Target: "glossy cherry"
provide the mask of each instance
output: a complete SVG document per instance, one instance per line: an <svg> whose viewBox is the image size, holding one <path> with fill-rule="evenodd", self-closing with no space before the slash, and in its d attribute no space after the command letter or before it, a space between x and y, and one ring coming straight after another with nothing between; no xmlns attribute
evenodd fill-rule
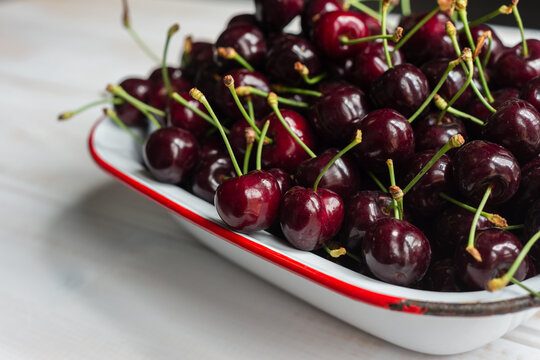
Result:
<svg viewBox="0 0 540 360"><path fill-rule="evenodd" d="M339 59L349 57L353 55L367 45L365 43L351 44L343 44L339 41L342 36L346 36L351 39L366 37L370 35L367 27L362 19L358 14L348 11L334 11L323 14L314 24L312 39L317 48L326 56L333 59Z"/></svg>
<svg viewBox="0 0 540 360"><path fill-rule="evenodd" d="M281 169L277 168L273 168L266 171L271 174L277 181L280 187L281 192L282 196L292 187L293 183L291 177L288 173Z"/></svg>
<svg viewBox="0 0 540 360"><path fill-rule="evenodd" d="M255 0L255 14L258 21L267 32L279 32L294 18L302 12L304 5L304 0Z"/></svg>
<svg viewBox="0 0 540 360"><path fill-rule="evenodd" d="M203 138L200 142L199 157L200 161L213 157L217 155L226 155L227 151L224 143L220 135L215 133Z"/></svg>
<svg viewBox="0 0 540 360"><path fill-rule="evenodd" d="M521 42L501 55L495 65L494 74L495 79L498 84L505 87L511 87L520 88L526 84L527 82L540 75L540 40L530 39L527 42L529 53L528 58L524 58L522 54L523 49Z"/></svg>
<svg viewBox="0 0 540 360"><path fill-rule="evenodd" d="M231 47L251 65L258 69L264 68L265 57L267 49L264 35L260 29L254 25L246 23L237 23L226 28L220 35L216 41L215 48L224 47ZM215 62L219 65L222 72L239 66L236 61L224 59L216 54Z"/></svg>
<svg viewBox="0 0 540 360"><path fill-rule="evenodd" d="M326 90L326 94L317 100L311 108L308 115L308 119L315 129L318 135L328 144L336 146L342 146L349 142L357 129L359 129L361 121L368 112L369 108L368 99L362 90L352 85L337 86L334 90Z"/></svg>
<svg viewBox="0 0 540 360"><path fill-rule="evenodd" d="M491 31L492 37L492 41L490 53L490 57L488 61L488 66L489 68L493 67L506 48L496 33L493 28L485 24L481 24L470 28L472 38L475 42L487 31ZM470 47L467 37L466 33L464 31L459 33L459 41L462 48L466 47ZM483 64L489 45L489 39L486 39L482 47L480 54L480 59Z"/></svg>
<svg viewBox="0 0 540 360"><path fill-rule="evenodd" d="M230 227L240 232L249 233L270 227L276 218L280 204L281 192L278 182L271 174L265 171L255 170L244 175L223 181L217 188L214 200L217 212L222 220Z"/></svg>
<svg viewBox="0 0 540 360"><path fill-rule="evenodd" d="M235 15L228 21L226 27L229 27L240 23L245 24L247 24L246 23L251 25L260 26L260 25L257 20L255 14L243 13Z"/></svg>
<svg viewBox="0 0 540 360"><path fill-rule="evenodd" d="M540 75L525 84L521 91L520 96L523 99L527 101L533 105L540 113Z"/></svg>
<svg viewBox="0 0 540 360"><path fill-rule="evenodd" d="M501 145L508 149L521 163L525 163L540 154L540 113L529 103L520 99L506 101L496 112L489 116L483 130L483 138Z"/></svg>
<svg viewBox="0 0 540 360"><path fill-rule="evenodd" d="M152 84L151 92L149 97L148 104L152 106L159 109L164 110L169 103L168 92L167 88L163 80L157 80ZM173 92L187 92L191 89L192 85L189 81L182 77L178 78L170 79L170 84Z"/></svg>
<svg viewBox="0 0 540 360"><path fill-rule="evenodd" d="M418 228L406 221L392 218L384 218L379 220L373 225L369 229L365 235L363 242L363 250L364 258L369 269L377 278L389 283L404 286L412 285L422 279L426 272L430 263L431 257L431 250L429 242L425 236Z"/></svg>
<svg viewBox="0 0 540 360"><path fill-rule="evenodd" d="M510 199L517 191L520 181L520 168L518 163L512 153L502 146L482 140L475 140L464 145L457 151L453 159L453 175L455 183L462 194L473 201L478 203L482 198L488 186L492 185L493 189L488 200L488 204L498 204L503 203Z"/></svg>
<svg viewBox="0 0 540 360"><path fill-rule="evenodd" d="M202 138L212 127L210 123L180 103L172 99L171 98L169 105L169 124L189 131L198 139ZM178 94L187 101L189 105L205 113L206 113L206 110L202 104L191 97L188 92Z"/></svg>
<svg viewBox="0 0 540 360"><path fill-rule="evenodd" d="M205 158L197 167L192 180L192 192L199 197L213 204L214 202L215 193L219 185L226 179L235 177L236 175L232 162L228 155L223 154Z"/></svg>
<svg viewBox="0 0 540 360"><path fill-rule="evenodd" d="M183 74L189 81L193 81L198 70L203 67L213 64L214 58L214 47L212 43L203 41L193 42L189 38L187 47L182 55L181 67Z"/></svg>
<svg viewBox="0 0 540 360"><path fill-rule="evenodd" d="M439 114L438 112L433 112L424 118L417 120L413 123L416 151L419 152L429 150L438 150L448 142L453 135L461 134L466 141L467 139L467 135L466 128L462 120L448 113L446 113L442 119L438 120ZM458 149L452 149L448 154L452 154Z"/></svg>
<svg viewBox="0 0 540 360"><path fill-rule="evenodd" d="M305 2L306 3L302 13L301 20L301 24L303 32L309 39L312 35L313 24L325 13L334 11L343 10L342 3L338 0L310 0Z"/></svg>
<svg viewBox="0 0 540 360"><path fill-rule="evenodd" d="M506 273L519 254L522 248L520 241L511 233L503 230L495 229L490 229L481 231L476 234L475 246L482 258L481 262L474 259L470 254L465 251L465 246L459 249L455 260L459 278L472 290L487 290L487 282L492 279L499 277ZM528 272L527 262L523 262L518 269L514 276L518 281L522 281Z"/></svg>
<svg viewBox="0 0 540 360"><path fill-rule="evenodd" d="M509 100L513 99L517 99L519 96L519 90L512 88L502 88L491 93L494 99L493 103L490 104L496 109ZM485 122L492 113L479 99L475 97L468 106L467 113ZM480 138L483 127L471 122L467 122L467 127L469 134L472 138Z"/></svg>
<svg viewBox="0 0 540 360"><path fill-rule="evenodd" d="M148 80L152 82L153 83L161 83L163 80L163 75L162 68L158 67L149 74ZM180 68L167 67L167 73L169 77L169 79L175 81L173 80L183 79L183 70Z"/></svg>
<svg viewBox="0 0 540 360"><path fill-rule="evenodd" d="M432 291L447 292L458 292L463 291L463 287L458 279L456 266L453 259L447 258L439 260L433 262L423 280L422 283L424 289Z"/></svg>
<svg viewBox="0 0 540 360"><path fill-rule="evenodd" d="M318 188L316 192L313 189L296 186L288 190L283 197L280 209L280 222L283 233L288 241L295 247L302 250L310 251L318 249L336 235L340 228L344 214L344 207L343 202L339 196L330 190Z"/></svg>
<svg viewBox="0 0 540 360"><path fill-rule="evenodd" d="M406 118L396 111L391 109L382 109L371 112L362 120L360 128L363 135L363 141L353 149L354 154L365 168L377 172L386 169L386 159L392 159L396 166L405 165L413 154L415 145L413 131L409 123Z"/></svg>
<svg viewBox="0 0 540 360"><path fill-rule="evenodd" d="M536 202L540 199L540 157L537 158L528 163L521 168L521 181L517 192L510 201L507 213L514 219L519 222L524 218L526 213L533 205Z"/></svg>
<svg viewBox="0 0 540 360"><path fill-rule="evenodd" d="M175 127L163 127L153 132L147 139L144 145L143 158L145 164L151 173L158 181L175 184L181 183L190 173L194 168L198 159L198 145L194 136L186 130Z"/></svg>
<svg viewBox="0 0 540 360"><path fill-rule="evenodd" d="M150 94L151 88L151 83L147 80L136 78L129 78L122 81L119 85L130 95L138 100L146 103ZM128 126L137 126L144 125L146 122L144 115L131 104L124 102L123 104L114 104L114 109L120 119Z"/></svg>
<svg viewBox="0 0 540 360"><path fill-rule="evenodd" d="M372 82L369 93L374 105L379 108L391 108L396 110L406 117L411 116L423 103L428 97L430 93L429 83L426 77L420 69L411 64L400 64L388 70L382 75Z"/></svg>
<svg viewBox="0 0 540 360"><path fill-rule="evenodd" d="M358 12L359 15L365 23L371 35L382 34L382 29L381 24L378 20L364 12ZM387 34L392 32L390 32L387 28Z"/></svg>

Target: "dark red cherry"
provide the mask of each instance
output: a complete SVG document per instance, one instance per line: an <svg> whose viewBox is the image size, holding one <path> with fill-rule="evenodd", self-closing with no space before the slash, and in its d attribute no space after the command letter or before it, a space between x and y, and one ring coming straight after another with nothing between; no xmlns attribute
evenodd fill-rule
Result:
<svg viewBox="0 0 540 360"><path fill-rule="evenodd" d="M236 69L227 73L233 77L235 87L244 86L250 86L265 92L270 92L270 84L262 73L254 72L244 69ZM238 108L230 91L221 81L216 87L213 99L220 110L229 118L236 119L242 118L242 114ZM253 96L252 98L255 116L256 118L260 118L266 115L271 111L268 105L265 97ZM247 106L244 101L244 105L247 111Z"/></svg>
<svg viewBox="0 0 540 360"><path fill-rule="evenodd" d="M199 158L201 162L202 161L207 158L213 157L217 155L226 155L228 156L226 147L220 135L215 133L202 139L200 142Z"/></svg>
<svg viewBox="0 0 540 360"><path fill-rule="evenodd" d="M520 97L530 103L540 112L540 76L538 76L531 80L522 88L521 92Z"/></svg>
<svg viewBox="0 0 540 360"><path fill-rule="evenodd" d="M439 215L446 205L446 201L439 196L440 191L446 193L452 190L451 186L447 180L451 178L451 161L449 156L445 154L439 159L434 164L410 190L405 197L405 205L411 212L425 218L432 218ZM405 185L409 183L432 158L438 150L429 150L424 152L414 154L411 161L407 164L407 171L402 183Z"/></svg>
<svg viewBox="0 0 540 360"><path fill-rule="evenodd" d="M233 150L234 150L235 154L242 155L245 153L247 145L246 138L246 131L251 128L251 127L244 118L239 119L241 120L236 121L230 129L230 132L228 136L229 141ZM258 125L261 123L256 120L256 124ZM257 144L254 144L256 150Z"/></svg>
<svg viewBox="0 0 540 360"><path fill-rule="evenodd" d="M318 135L328 144L336 146L343 146L351 140L356 130L360 128L360 122L368 112L369 108L367 97L362 90L352 85L338 86L335 90L327 91L325 95L317 100L311 108L309 112L308 118L310 122L314 127Z"/></svg>
<svg viewBox="0 0 540 360"><path fill-rule="evenodd" d="M540 199L540 157L538 157L522 167L521 172L521 181L517 192L510 201L508 212L510 216L520 222L525 216L529 208Z"/></svg>
<svg viewBox="0 0 540 360"><path fill-rule="evenodd" d="M360 38L369 36L369 30L360 16L355 13L347 11L334 11L323 14L314 24L312 41L323 54L328 58L337 59L349 57L353 55L367 45L365 43L353 44L343 44L339 41L342 36L346 36L351 39Z"/></svg>
<svg viewBox="0 0 540 360"><path fill-rule="evenodd" d="M453 159L453 174L454 180L461 193L469 199L475 202L479 203L485 193L488 186L493 185L492 191L488 200L488 204L498 204L503 203L510 199L517 191L520 181L520 168L518 163L512 153L502 146L482 140L475 140L464 145L457 151Z"/></svg>
<svg viewBox="0 0 540 360"><path fill-rule="evenodd" d="M336 59L325 59L324 64L324 68L329 76L330 79L346 79L350 78L353 70L354 60L351 56L346 58Z"/></svg>
<svg viewBox="0 0 540 360"><path fill-rule="evenodd" d="M122 81L119 85L130 95L138 100L147 103L151 88L151 83L147 80L136 78L129 78ZM137 126L144 125L146 122L145 116L131 104L124 102L123 104L114 104L114 109L120 119L128 126Z"/></svg>
<svg viewBox="0 0 540 360"><path fill-rule="evenodd" d="M211 203L214 203L214 199L215 193L219 185L226 179L235 177L236 175L231 159L228 155L218 155L204 159L197 167L192 180L192 190L195 195Z"/></svg>
<svg viewBox="0 0 540 360"><path fill-rule="evenodd" d="M342 228L340 232L340 237L346 250L358 254L362 254L362 242L367 231L374 223L383 218L393 216L393 211L389 210L389 205L393 202L389 194L378 191L360 191L346 202L345 215Z"/></svg>
<svg viewBox="0 0 540 360"><path fill-rule="evenodd" d="M495 229L488 229L476 233L475 246L479 252L482 259L482 262L477 261L465 250L465 246L461 247L456 256L456 266L460 279L472 290L487 290L487 284L489 280L502 276L507 272L522 249L520 241L511 233L503 230ZM513 277L521 282L525 277L528 271L527 262L523 262Z"/></svg>
<svg viewBox="0 0 540 360"><path fill-rule="evenodd" d="M504 88L492 92L494 102L490 104L496 109L508 100L515 99L519 98L519 90L512 88ZM476 117L485 122L492 113L476 96L471 102L468 107L466 112L471 115ZM476 124L472 122L467 122L467 127L469 136L473 138L480 138L483 127Z"/></svg>
<svg viewBox="0 0 540 360"><path fill-rule="evenodd" d="M364 12L358 12L359 15L365 23L371 35L382 34L382 29L381 24L378 20ZM387 28L387 34L392 32L390 32ZM389 50L391 50L390 47Z"/></svg>
<svg viewBox="0 0 540 360"><path fill-rule="evenodd" d="M321 71L321 63L313 45L308 41L300 36L287 34L272 45L268 52L267 56L266 69L267 73L272 80L280 83L292 85L297 85L303 82L301 77L294 67L295 62L300 62L305 65L309 70L310 76L317 76Z"/></svg>
<svg viewBox="0 0 540 360"><path fill-rule="evenodd" d="M404 286L411 285L421 280L427 271L431 258L431 250L429 242L423 233L413 225L406 221L393 218L382 218L370 227L365 236L363 242L363 252L366 263L370 271L380 280L393 284Z"/></svg>
<svg viewBox="0 0 540 360"><path fill-rule="evenodd" d="M257 26L245 23L237 23L237 24L227 27L219 36L215 44L215 48L224 47L231 47L251 65L258 69L263 68L267 49L263 33ZM215 58L216 62L222 71L226 71L239 66L236 61L224 59L216 53Z"/></svg>
<svg viewBox="0 0 540 360"><path fill-rule="evenodd" d="M152 86L148 104L158 109L165 110L168 103L168 93L167 88L163 80L156 80ZM170 84L173 92L188 92L192 88L192 84L184 78L180 77L175 79L170 79Z"/></svg>
<svg viewBox="0 0 540 360"><path fill-rule="evenodd" d="M416 151L419 152L429 150L438 150L448 142L453 135L461 134L466 141L467 139L467 134L465 126L462 120L448 113L439 121L438 119L439 113L435 111L424 118L417 120L413 123ZM453 149L448 154L452 154L458 149Z"/></svg>
<svg viewBox="0 0 540 360"><path fill-rule="evenodd" d="M183 78L183 72L181 68L166 67L168 76L170 80L177 80ZM148 78L148 80L154 83L161 83L163 80L163 72L161 67L159 67L154 70L151 73Z"/></svg>
<svg viewBox="0 0 540 360"><path fill-rule="evenodd" d="M511 87L520 88L524 86L527 82L540 75L540 40L532 39L528 39L527 43L529 54L528 58L523 58L522 51L522 44L521 42L501 55L495 65L494 74L495 79L498 84L505 87Z"/></svg>
<svg viewBox="0 0 540 360"><path fill-rule="evenodd" d="M382 109L371 112L364 118L360 124L360 128L362 132L362 142L352 150L363 166L367 169L377 172L386 169L386 160L391 158L396 166L404 166L414 152L414 136L412 128L406 118L396 111L391 109Z"/></svg>
<svg viewBox="0 0 540 360"><path fill-rule="evenodd" d="M476 45L477 40L487 31L491 31L492 37L491 52L490 57L488 63L488 67L493 67L506 48L494 30L489 26L485 24L481 24L470 28L472 38ZM471 47L468 41L467 36L465 32L459 32L459 41L462 48ZM486 38L480 53L480 59L483 63L489 46L489 39Z"/></svg>
<svg viewBox="0 0 540 360"><path fill-rule="evenodd" d="M461 66L457 66L449 72L448 76L438 92L438 94L448 101L454 97L466 82L467 76ZM434 88L438 83L446 71L450 60L446 59L436 59L425 63L421 68L427 79L431 88ZM474 95L473 90L469 86L452 106L459 109L464 109L470 102Z"/></svg>
<svg viewBox="0 0 540 360"><path fill-rule="evenodd" d="M273 168L266 171L275 177L280 187L281 192L282 196L293 186L291 177L288 173L281 169L277 168Z"/></svg>
<svg viewBox="0 0 540 360"><path fill-rule="evenodd" d="M294 18L302 12L304 5L304 0L255 0L255 13L256 17L259 22L267 32L279 32Z"/></svg>
<svg viewBox="0 0 540 360"><path fill-rule="evenodd" d="M181 67L183 74L189 81L193 81L197 73L198 69L202 68L209 65L213 64L214 58L214 47L212 43L206 42L191 42L191 39L189 43L189 47L183 51L182 58Z"/></svg>
<svg viewBox="0 0 540 360"><path fill-rule="evenodd" d="M540 154L540 113L529 103L520 99L506 101L496 112L489 116L483 130L483 138L501 145L510 150L521 163L525 163Z"/></svg>
<svg viewBox="0 0 540 360"><path fill-rule="evenodd" d="M318 188L316 193L311 189L295 186L287 191L283 197L280 209L280 222L283 233L288 241L295 247L302 250L311 251L319 248L337 234L343 221L344 211L344 206L340 197L335 193L326 189Z"/></svg>
<svg viewBox="0 0 540 360"><path fill-rule="evenodd" d="M262 122L270 121L267 136L273 139L273 143L263 147L262 156L262 164L264 168L280 168L290 173L294 172L298 165L310 157L305 151L294 139L283 126L275 114L271 112ZM316 149L316 139L306 120L298 113L292 110L282 109L281 113L284 119L299 138L311 149Z"/></svg>
<svg viewBox="0 0 540 360"><path fill-rule="evenodd" d="M144 162L151 173L158 181L175 184L181 183L190 173L197 163L198 157L198 145L194 136L186 130L175 127L162 127L151 134L145 141L143 155Z"/></svg>
<svg viewBox="0 0 540 360"><path fill-rule="evenodd" d="M433 262L423 280L423 288L426 290L444 292L459 292L463 291L463 287L459 281L457 274L457 270L453 259L446 258L439 260Z"/></svg>
<svg viewBox="0 0 540 360"><path fill-rule="evenodd" d="M175 100L170 100L169 107L170 114L169 119L169 124L189 131L198 139L202 138L212 127L210 123L186 107ZM188 92L183 92L178 94L187 101L190 105L206 114L206 110L202 104L198 101L193 99Z"/></svg>
<svg viewBox="0 0 540 360"><path fill-rule="evenodd" d="M406 117L411 116L420 107L430 94L429 84L427 79L420 69L411 64L400 64L388 70L382 75L372 82L370 89L370 97L377 108L388 108L395 109Z"/></svg>
<svg viewBox="0 0 540 360"><path fill-rule="evenodd" d="M355 56L353 61L352 76L352 81L358 86L365 91L368 91L372 82L378 78L389 69L387 62L386 62L383 44L381 40L370 42L370 43ZM397 50L392 57L392 61L393 65L399 65L405 62L404 56L400 50ZM393 51L395 46L389 42L388 47L389 51Z"/></svg>
<svg viewBox="0 0 540 360"><path fill-rule="evenodd" d="M242 176L228 179L222 182L218 187L215 196L214 202L219 216L227 225L235 230L247 233L265 229L271 226L276 218L279 207L281 195L281 191L277 180L269 173L265 171L256 170Z"/></svg>
<svg viewBox="0 0 540 360"><path fill-rule="evenodd" d="M528 240L540 230L540 201L536 201L529 209L525 218L525 223L524 221L525 229L525 235ZM530 253L532 257L537 268L540 268L540 243L536 242L532 248Z"/></svg>
<svg viewBox="0 0 540 360"><path fill-rule="evenodd" d="M324 174L318 186L324 188L331 190L339 195L343 199L347 199L356 193L360 186L360 176L355 163L345 156L338 159ZM319 174L332 158L338 154L340 150L332 148L326 150L315 158L309 159L300 164L297 169L294 177L297 184L304 187L312 187L314 184Z"/></svg>
<svg viewBox="0 0 540 360"><path fill-rule="evenodd" d="M227 24L227 28L228 27L238 24L248 24L252 25L259 26L259 24L256 18L255 14L242 13L240 14L234 15L229 21Z"/></svg>
<svg viewBox="0 0 540 360"><path fill-rule="evenodd" d="M435 16L431 17L402 47L406 60L418 66L430 60L441 58L455 58L455 52L450 38L446 33L446 22L452 20L445 14L439 11ZM427 13L422 14L415 14L403 18L399 25L404 28L404 34L411 30Z"/></svg>
<svg viewBox="0 0 540 360"><path fill-rule="evenodd" d="M311 38L313 25L323 14L334 11L343 10L342 3L338 0L310 0L306 2L301 18L301 23L303 32L306 36Z"/></svg>
<svg viewBox="0 0 540 360"><path fill-rule="evenodd" d="M438 215L434 226L434 230L430 238L433 247L441 257L454 257L456 251L460 246L465 248L474 216L474 213L456 206L452 205ZM494 226L484 217L480 216L476 226L476 230L485 230Z"/></svg>

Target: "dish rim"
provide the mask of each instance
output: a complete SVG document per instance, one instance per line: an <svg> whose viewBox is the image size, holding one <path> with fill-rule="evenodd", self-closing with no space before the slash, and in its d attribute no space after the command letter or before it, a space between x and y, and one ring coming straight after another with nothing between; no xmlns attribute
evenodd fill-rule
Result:
<svg viewBox="0 0 540 360"><path fill-rule="evenodd" d="M380 293L372 290L365 289L336 278L269 248L254 242L244 236L201 216L132 177L108 162L99 154L94 142L94 137L99 126L106 118L102 117L92 126L88 140L88 146L91 156L98 166L124 184L178 215L218 237L297 275L301 276L321 286L354 300L389 310L419 315L423 315L463 317L476 317L509 314L540 307L540 299L531 295L518 296L514 298L489 302L464 302L450 303L409 299Z"/></svg>

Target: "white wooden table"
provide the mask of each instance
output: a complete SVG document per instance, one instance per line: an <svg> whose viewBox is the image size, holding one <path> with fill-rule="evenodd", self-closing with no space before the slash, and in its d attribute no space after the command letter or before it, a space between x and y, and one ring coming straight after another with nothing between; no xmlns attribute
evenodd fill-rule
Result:
<svg viewBox="0 0 540 360"><path fill-rule="evenodd" d="M153 64L134 44L120 25L120 0L20 0L0 2L0 359L267 359L295 358L326 359L416 359L424 356L401 349L350 327L251 275L202 247L180 229L164 210L111 179L94 165L87 152L87 136L90 128L101 112L97 109L64 123L56 122L57 114L98 97L106 85L129 75L146 75ZM253 9L249 1L189 1L139 0L131 2L133 23L155 51L160 51L167 28L175 22L181 22L183 35L190 33L213 40L231 14ZM453 357L458 359L540 359L540 319L539 315L504 338L473 352ZM170 61L178 57L184 36L177 36L171 48Z"/></svg>

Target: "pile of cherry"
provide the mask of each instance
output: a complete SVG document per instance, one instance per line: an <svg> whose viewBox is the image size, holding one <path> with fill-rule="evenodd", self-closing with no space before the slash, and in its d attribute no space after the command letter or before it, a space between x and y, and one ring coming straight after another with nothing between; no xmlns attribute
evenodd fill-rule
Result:
<svg viewBox="0 0 540 360"><path fill-rule="evenodd" d="M385 17L395 2L381 1L379 13L354 0L255 0L256 13L233 16L215 43L186 39L180 67L164 67L170 37L179 29L175 25L169 30L161 65L147 78L130 78L108 88L115 109L105 112L143 144L144 165L156 180L181 186L214 205L219 215L228 227L246 234L265 229L283 238L298 249L314 252L364 274L392 284L437 291L495 290L535 275L540 267L540 244L533 244L540 236L540 40L527 39L508 49L484 21L496 16L513 16L522 30L517 0L476 21L467 20L466 1L435 1L433 12L409 15L407 0L402 3L403 16L397 29L388 31ZM300 15L302 30L300 34L283 33L284 26ZM132 129L147 128L147 137L142 139ZM130 28L126 10L124 24Z"/></svg>

